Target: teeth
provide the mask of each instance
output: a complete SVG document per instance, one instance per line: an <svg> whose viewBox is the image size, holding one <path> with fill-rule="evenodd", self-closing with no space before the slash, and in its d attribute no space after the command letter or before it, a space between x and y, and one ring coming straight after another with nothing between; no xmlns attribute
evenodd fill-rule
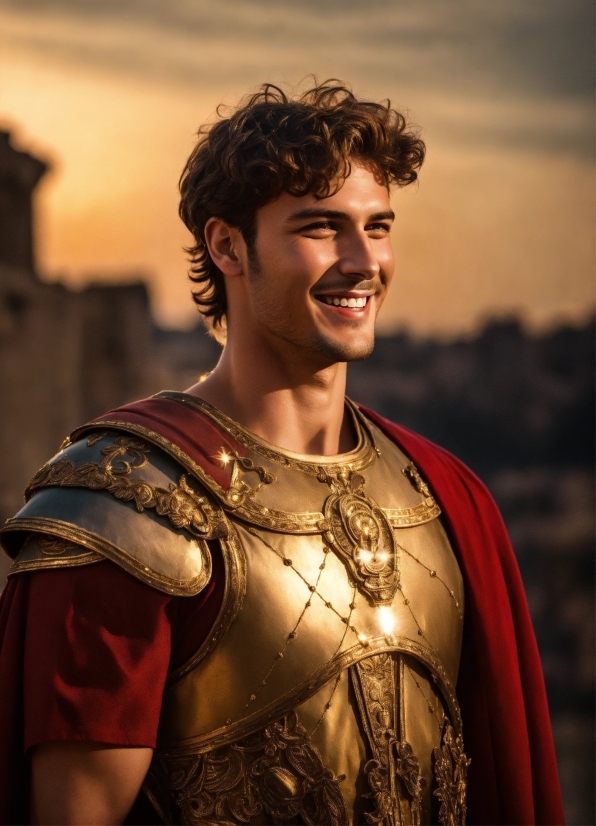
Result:
<svg viewBox="0 0 596 826"><path fill-rule="evenodd" d="M325 296L324 300L328 305L346 307L356 309L364 308L367 303L367 297L353 298L348 298L350 299L335 297Z"/></svg>

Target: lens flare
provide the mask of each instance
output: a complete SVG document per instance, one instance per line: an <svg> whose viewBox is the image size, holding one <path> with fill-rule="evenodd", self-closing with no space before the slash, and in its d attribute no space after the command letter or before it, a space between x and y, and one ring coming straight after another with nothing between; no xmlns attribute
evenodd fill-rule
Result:
<svg viewBox="0 0 596 826"><path fill-rule="evenodd" d="M378 618L381 629L385 635L392 635L395 625L395 619L389 607L385 606L381 606L378 610Z"/></svg>

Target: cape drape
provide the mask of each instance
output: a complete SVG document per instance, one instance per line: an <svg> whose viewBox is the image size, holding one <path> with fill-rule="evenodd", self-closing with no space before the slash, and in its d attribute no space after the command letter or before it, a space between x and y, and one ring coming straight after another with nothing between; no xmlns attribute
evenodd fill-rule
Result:
<svg viewBox="0 0 596 826"><path fill-rule="evenodd" d="M466 752L472 761L469 770L468 797L468 824L540 824L552 826L565 823L541 664L519 571L501 516L485 486L467 467L446 451L414 433L363 408L363 412L413 460L438 501L463 573L466 591L466 611L461 665L457 691L462 711ZM21 809L26 787L26 763L23 756L22 641L24 630L10 623L20 612L11 610L10 600L3 599L0 614L0 633L4 633L0 651L0 784L0 821L12 822L10 813ZM212 422L194 408L174 400L154 397L110 412L97 420L129 422L141 425L176 443L210 474L214 469L213 455L223 442Z"/></svg>

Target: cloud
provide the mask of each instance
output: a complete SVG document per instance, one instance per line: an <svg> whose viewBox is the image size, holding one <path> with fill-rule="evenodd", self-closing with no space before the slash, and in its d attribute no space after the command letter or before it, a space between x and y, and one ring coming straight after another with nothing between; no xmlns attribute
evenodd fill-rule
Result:
<svg viewBox="0 0 596 826"><path fill-rule="evenodd" d="M437 129L460 140L469 134L476 140L589 152L592 145L593 37L593 4L584 0L443 0L378 0L372 5L365 0L219 0L216 5L208 0L31 0L0 0L5 44L58 60L91 66L110 73L131 73L148 81L174 84L246 88L267 79L295 81L314 69L320 77L337 74L372 95L393 95L410 106L420 100L437 103L424 107ZM478 115L462 129L454 113L478 107Z"/></svg>

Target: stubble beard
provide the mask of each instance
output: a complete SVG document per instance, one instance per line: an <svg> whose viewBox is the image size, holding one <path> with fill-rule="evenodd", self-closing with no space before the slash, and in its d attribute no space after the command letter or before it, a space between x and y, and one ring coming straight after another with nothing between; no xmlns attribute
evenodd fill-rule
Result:
<svg viewBox="0 0 596 826"><path fill-rule="evenodd" d="M271 298L254 246L250 245L248 249L248 277L253 293L258 316L265 327L278 337L304 351L307 358L307 352L314 361L324 363L327 367L336 363L358 361L368 358L374 350L375 340L374 333L359 345L355 342L346 343L335 340L317 328L311 336L307 335L294 324L291 318L280 313L280 309ZM347 323L357 331L360 327L359 322L355 320Z"/></svg>

